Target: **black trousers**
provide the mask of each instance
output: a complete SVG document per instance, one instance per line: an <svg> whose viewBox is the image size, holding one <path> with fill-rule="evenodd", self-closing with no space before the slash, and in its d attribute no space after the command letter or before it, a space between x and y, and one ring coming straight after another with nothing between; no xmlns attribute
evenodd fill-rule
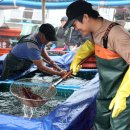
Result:
<svg viewBox="0 0 130 130"><path fill-rule="evenodd" d="M20 73L21 71L21 73L25 71L31 67L32 63L33 62L25 59L21 59L15 56L11 53L9 53L6 57L3 63L3 69L1 77L3 79L7 79L13 76L17 75L17 73Z"/></svg>

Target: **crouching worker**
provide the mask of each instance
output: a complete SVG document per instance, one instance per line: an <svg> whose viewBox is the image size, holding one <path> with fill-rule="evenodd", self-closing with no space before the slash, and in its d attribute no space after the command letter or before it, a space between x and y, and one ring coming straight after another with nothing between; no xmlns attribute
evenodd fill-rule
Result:
<svg viewBox="0 0 130 130"><path fill-rule="evenodd" d="M51 41L56 41L55 31L54 27L50 24L46 23L48 24L43 24L39 27L39 31L37 33L33 34L27 35L21 38L11 51L7 56L4 61L4 66L1 78L4 79L8 79L21 72L22 73L24 72L30 68L32 64L35 64L40 71L49 73L50 74L54 75L63 76L66 72L58 67L58 65L56 65L54 61L51 60L47 53L45 49L45 45L46 45ZM52 66L55 66L55 69L45 66L43 61L42 58L42 57L51 63Z"/></svg>

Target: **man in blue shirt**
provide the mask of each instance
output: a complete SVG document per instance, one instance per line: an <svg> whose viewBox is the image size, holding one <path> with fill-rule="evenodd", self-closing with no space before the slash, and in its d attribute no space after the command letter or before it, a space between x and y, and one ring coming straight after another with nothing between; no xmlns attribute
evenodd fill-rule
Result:
<svg viewBox="0 0 130 130"><path fill-rule="evenodd" d="M2 74L2 79L8 79L13 76L20 72L22 73L23 72L30 68L32 64L35 64L40 71L46 72L50 74L61 76L62 76L67 72L65 71L64 71L57 66L54 61L51 60L47 53L45 49L45 45L46 45L51 41L55 41L57 40L55 34L55 29L52 25L47 23L48 24L42 24L39 28L39 29L38 33L27 35L21 38L17 44L15 45L11 51L7 56L4 61L4 68ZM51 63L52 66L55 66L56 69L53 69L46 66L44 64L42 57Z"/></svg>

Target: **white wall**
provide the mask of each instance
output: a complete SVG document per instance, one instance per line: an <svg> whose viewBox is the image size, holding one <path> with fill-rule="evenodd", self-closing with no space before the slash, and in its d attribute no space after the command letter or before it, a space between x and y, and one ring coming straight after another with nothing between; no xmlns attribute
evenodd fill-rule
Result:
<svg viewBox="0 0 130 130"><path fill-rule="evenodd" d="M46 22L50 23L54 26L56 27L57 26L61 25L60 21L63 16L66 16L66 10L64 9L57 9L53 10L48 10L47 13L48 11L47 15Z"/></svg>
<svg viewBox="0 0 130 130"><path fill-rule="evenodd" d="M114 20L114 16L115 10L114 8L99 8L98 11L99 9L99 13L103 18L113 21Z"/></svg>
<svg viewBox="0 0 130 130"><path fill-rule="evenodd" d="M0 27L4 22L4 10L0 10Z"/></svg>
<svg viewBox="0 0 130 130"><path fill-rule="evenodd" d="M51 23L54 27L55 25L55 27L60 25L61 23L60 24L60 19L64 16L66 16L66 10L64 9L54 9L52 10L46 10L46 19L45 17L46 21L44 22L49 23ZM0 19L1 17L0 23L1 25L4 21L4 16L6 20L6 21L12 18L15 19L22 20L23 18L23 12L25 8L23 7L19 7L21 8L16 9L0 10ZM34 9L33 11L32 20L35 20L42 21L42 10L38 9L40 10ZM17 24L17 23L18 22L14 23Z"/></svg>

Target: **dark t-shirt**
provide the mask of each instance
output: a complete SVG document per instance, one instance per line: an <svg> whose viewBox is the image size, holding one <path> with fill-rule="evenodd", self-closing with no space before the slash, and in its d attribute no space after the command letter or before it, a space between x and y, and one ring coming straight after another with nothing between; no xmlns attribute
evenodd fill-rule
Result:
<svg viewBox="0 0 130 130"><path fill-rule="evenodd" d="M57 27L56 30L56 34L58 41L57 42L57 46L60 47L64 46L65 44L69 46L72 46L77 45L78 46L86 41L86 37L83 37L79 31L74 29L73 27L67 29L67 30L61 27Z"/></svg>

